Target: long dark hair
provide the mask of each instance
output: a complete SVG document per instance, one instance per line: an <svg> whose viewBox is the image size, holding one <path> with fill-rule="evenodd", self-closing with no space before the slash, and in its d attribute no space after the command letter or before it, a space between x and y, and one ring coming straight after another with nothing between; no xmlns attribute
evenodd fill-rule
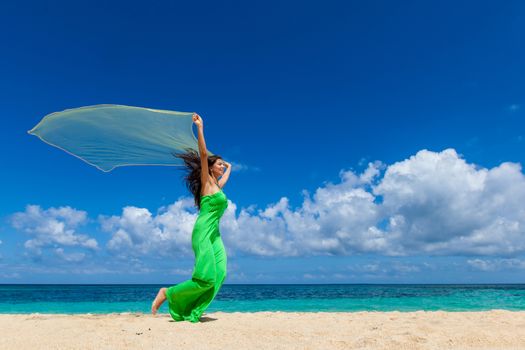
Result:
<svg viewBox="0 0 525 350"><path fill-rule="evenodd" d="M201 162L199 153L193 149L187 148L185 153L172 153L174 156L183 160L185 164L185 169L187 173L184 179L186 186L193 195L194 196L195 204L200 211L201 188L202 190L201 175ZM221 155L213 155L208 157L208 167L209 173L211 176L211 169L213 165L218 159L222 159Z"/></svg>

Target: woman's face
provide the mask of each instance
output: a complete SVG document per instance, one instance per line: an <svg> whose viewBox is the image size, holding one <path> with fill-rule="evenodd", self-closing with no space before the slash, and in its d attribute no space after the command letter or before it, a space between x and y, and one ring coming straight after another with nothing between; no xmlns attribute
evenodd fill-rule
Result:
<svg viewBox="0 0 525 350"><path fill-rule="evenodd" d="M212 168L212 172L217 176L219 176L223 174L225 170L225 166L223 160L221 159L217 159L213 165Z"/></svg>

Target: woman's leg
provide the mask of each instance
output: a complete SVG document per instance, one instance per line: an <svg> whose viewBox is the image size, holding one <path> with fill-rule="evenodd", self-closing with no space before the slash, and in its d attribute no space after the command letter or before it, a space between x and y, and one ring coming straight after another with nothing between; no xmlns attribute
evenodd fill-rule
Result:
<svg viewBox="0 0 525 350"><path fill-rule="evenodd" d="M216 270L216 276L215 289L213 297L214 299L224 282L226 278L227 274L227 255L221 236L218 236L213 243L213 247L215 256Z"/></svg>
<svg viewBox="0 0 525 350"><path fill-rule="evenodd" d="M204 310L209 306L219 291L222 285L225 280L227 273L227 255L220 235L214 238L212 244L215 259L215 280L214 284L213 293L211 297L208 301L204 306Z"/></svg>
<svg viewBox="0 0 525 350"><path fill-rule="evenodd" d="M200 317L213 294L216 281L216 269L215 256L212 244L209 238L205 236L201 237L195 236L192 240L193 249L195 253L195 263L191 279L170 287L166 292L166 296L169 302L169 311L173 319L177 321L182 320L188 320L192 322L198 322Z"/></svg>
<svg viewBox="0 0 525 350"><path fill-rule="evenodd" d="M151 311L153 315L155 315L162 304L166 299L166 292L167 288L163 288L165 287L161 288L160 289L157 295L152 303Z"/></svg>

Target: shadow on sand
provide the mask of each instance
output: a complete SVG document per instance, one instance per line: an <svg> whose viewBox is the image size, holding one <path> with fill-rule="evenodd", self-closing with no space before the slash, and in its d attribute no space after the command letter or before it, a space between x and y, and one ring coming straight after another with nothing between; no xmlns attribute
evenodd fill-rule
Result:
<svg viewBox="0 0 525 350"><path fill-rule="evenodd" d="M219 319L210 317L205 316L203 316L199 318L199 322L206 322L215 321ZM170 319L169 322L182 322L180 321L176 321L172 319Z"/></svg>

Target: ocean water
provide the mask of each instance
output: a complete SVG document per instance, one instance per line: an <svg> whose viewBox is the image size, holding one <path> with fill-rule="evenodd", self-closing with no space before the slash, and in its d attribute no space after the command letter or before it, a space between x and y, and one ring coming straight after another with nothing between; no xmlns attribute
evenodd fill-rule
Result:
<svg viewBox="0 0 525 350"><path fill-rule="evenodd" d="M225 284L205 313L219 311L230 312L277 311L300 311L305 312L328 311L332 312L351 311L405 311L428 310L461 311L476 311L496 309L517 310L525 310L525 284L460 285L426 284L318 284L296 285L239 285ZM92 313L149 312L152 301L161 285L0 285L0 313ZM160 312L168 312L165 304L161 307Z"/></svg>

